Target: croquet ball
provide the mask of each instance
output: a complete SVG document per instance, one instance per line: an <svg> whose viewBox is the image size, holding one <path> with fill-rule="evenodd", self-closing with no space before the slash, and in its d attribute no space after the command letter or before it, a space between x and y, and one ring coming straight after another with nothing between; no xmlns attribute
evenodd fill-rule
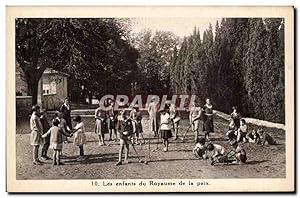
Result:
<svg viewBox="0 0 300 198"><path fill-rule="evenodd" d="M146 161L143 163L148 164L148 162Z"/></svg>
<svg viewBox="0 0 300 198"><path fill-rule="evenodd" d="M142 163L141 159L140 161L139 159L139 163Z"/></svg>

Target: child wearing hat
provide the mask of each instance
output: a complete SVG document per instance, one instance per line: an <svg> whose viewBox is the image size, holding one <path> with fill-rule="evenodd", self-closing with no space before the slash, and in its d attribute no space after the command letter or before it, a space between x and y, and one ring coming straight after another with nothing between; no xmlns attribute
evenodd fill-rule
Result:
<svg viewBox="0 0 300 198"><path fill-rule="evenodd" d="M79 159L84 159L84 149L83 145L86 144L86 139L84 123L82 121L81 116L78 115L72 120L77 123L76 124L74 128L72 133L74 133L74 139L73 144L79 147Z"/></svg>
<svg viewBox="0 0 300 198"><path fill-rule="evenodd" d="M32 108L32 114L30 120L30 126L31 132L30 139L30 143L33 147L33 164L36 165L40 165L43 163L39 160L38 156L39 150L39 146L42 145L42 141L41 137L43 133L43 131L42 124L41 124L39 116L40 116L40 107L37 105L33 105Z"/></svg>
<svg viewBox="0 0 300 198"><path fill-rule="evenodd" d="M49 148L54 150L53 155L53 165L63 165L63 164L60 160L61 155L61 151L63 147L63 136L67 136L71 138L72 134L67 133L59 127L59 120L55 119L53 119L52 122L52 126L43 136L42 134L42 138L46 138L50 136L50 144Z"/></svg>

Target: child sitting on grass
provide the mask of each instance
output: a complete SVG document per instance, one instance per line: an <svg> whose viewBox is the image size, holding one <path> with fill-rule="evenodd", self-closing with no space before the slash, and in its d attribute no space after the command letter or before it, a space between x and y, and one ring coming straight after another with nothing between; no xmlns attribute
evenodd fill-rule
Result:
<svg viewBox="0 0 300 198"><path fill-rule="evenodd" d="M63 147L63 135L66 136L70 137L73 135L68 133L67 133L59 127L58 128L59 122L57 119L53 119L52 122L52 126L48 131L48 132L43 135L42 134L42 138L47 138L50 134L50 144L49 148L54 150L53 155L53 165L62 165L64 164L60 161L61 151Z"/></svg>
<svg viewBox="0 0 300 198"><path fill-rule="evenodd" d="M225 153L225 148L222 146L217 144L209 143L206 147L208 151L212 152L210 159L212 160L211 163L211 165L213 165L217 162L219 162L219 159L223 157Z"/></svg>
<svg viewBox="0 0 300 198"><path fill-rule="evenodd" d="M251 132L247 134L246 138L247 138L249 142L257 144L260 144L260 137L256 130L252 130Z"/></svg>
<svg viewBox="0 0 300 198"><path fill-rule="evenodd" d="M238 142L234 140L235 141L233 141L230 143L234 150L234 155L236 159L237 160L231 163L243 164L245 163L247 159L246 152L242 146L242 145L238 143Z"/></svg>
<svg viewBox="0 0 300 198"><path fill-rule="evenodd" d="M259 129L257 133L259 134L261 141L261 146L264 146L267 142L268 144L269 145L275 145L276 143L276 142L269 134L265 132L261 129Z"/></svg>
<svg viewBox="0 0 300 198"><path fill-rule="evenodd" d="M207 154L205 144L205 139L203 138L199 138L193 150L193 154L199 159L207 159Z"/></svg>

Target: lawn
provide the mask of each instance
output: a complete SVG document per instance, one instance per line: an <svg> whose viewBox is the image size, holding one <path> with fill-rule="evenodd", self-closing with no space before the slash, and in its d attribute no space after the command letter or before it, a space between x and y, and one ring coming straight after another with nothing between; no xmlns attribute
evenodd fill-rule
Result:
<svg viewBox="0 0 300 198"><path fill-rule="evenodd" d="M83 120L85 124L87 132L87 143L85 147L86 160L82 161L75 160L79 152L78 148L71 143L64 145L63 153L65 157L61 160L66 164L62 166L53 166L51 160L40 166L36 166L32 165L32 148L29 144L30 132L28 119L18 120L16 135L17 157L17 179L24 179L28 180L41 179L144 179L181 179L204 178L208 179L213 178L283 178L286 176L285 149L285 131L273 128L264 128L264 130L272 135L279 144L278 145L261 147L250 143L244 144L248 157L248 162L243 165L223 165L219 164L211 166L209 160L197 160L191 152L194 146L192 133L188 134L185 142L171 140L170 145L169 152L162 152L162 146L160 143L158 152L151 152L156 147L157 139L153 139L148 129L148 116L143 117L144 137L151 142L150 158L148 158L149 151L148 144L139 145L135 146L141 158L149 162L148 165L139 163L131 146L130 149L129 159L132 163L119 166L114 165L118 159L118 153L119 147L118 143L110 142L110 146L98 146L97 137L93 132L94 122L93 118L84 117ZM215 131L212 135L212 141L222 145L228 150L230 147L224 137L228 127L227 121L219 117L215 117L214 123ZM189 125L186 119L185 119L181 121L180 135L184 133ZM52 150L49 150L48 155L52 157ZM254 125L250 125L249 128L258 128Z"/></svg>

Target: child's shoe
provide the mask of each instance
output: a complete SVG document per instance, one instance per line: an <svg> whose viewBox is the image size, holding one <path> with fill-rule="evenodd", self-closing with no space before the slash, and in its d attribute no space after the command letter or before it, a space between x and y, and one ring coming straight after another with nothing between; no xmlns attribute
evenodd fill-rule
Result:
<svg viewBox="0 0 300 198"><path fill-rule="evenodd" d="M130 162L131 161L125 160L124 159L124 164L129 164Z"/></svg>
<svg viewBox="0 0 300 198"><path fill-rule="evenodd" d="M48 156L43 157L46 158L47 160L51 160L53 159Z"/></svg>
<svg viewBox="0 0 300 198"><path fill-rule="evenodd" d="M41 157L42 162L43 161L47 161L48 160L44 157Z"/></svg>
<svg viewBox="0 0 300 198"><path fill-rule="evenodd" d="M119 160L115 165L117 166L122 164L121 160L120 162Z"/></svg>
<svg viewBox="0 0 300 198"><path fill-rule="evenodd" d="M41 163L42 165L44 162L38 159L37 162Z"/></svg>
<svg viewBox="0 0 300 198"><path fill-rule="evenodd" d="M33 163L32 161L33 165L43 165L43 163L41 163L38 161L33 161Z"/></svg>

